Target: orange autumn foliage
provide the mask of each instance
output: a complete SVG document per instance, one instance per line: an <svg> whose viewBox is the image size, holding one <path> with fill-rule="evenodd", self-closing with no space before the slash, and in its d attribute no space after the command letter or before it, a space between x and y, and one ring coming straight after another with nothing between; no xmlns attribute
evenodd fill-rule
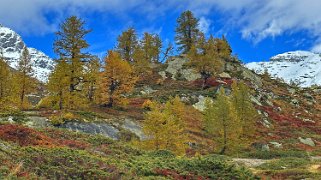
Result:
<svg viewBox="0 0 321 180"><path fill-rule="evenodd" d="M122 60L120 55L116 52L110 51L109 52L105 60L105 64L104 71L101 75L100 82L100 104L111 107L115 105L126 105L128 102L124 95L125 94L131 92L137 79L134 75L134 71L130 64L126 61Z"/></svg>

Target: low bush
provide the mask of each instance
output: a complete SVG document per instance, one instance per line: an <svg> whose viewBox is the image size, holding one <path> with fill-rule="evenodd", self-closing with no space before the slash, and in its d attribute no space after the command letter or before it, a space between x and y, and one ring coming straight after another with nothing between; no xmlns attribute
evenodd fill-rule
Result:
<svg viewBox="0 0 321 180"><path fill-rule="evenodd" d="M245 155L246 157L262 159L270 159L279 158L292 157L303 158L307 158L308 156L307 152L306 151L292 150L274 150L272 151L258 151L247 153Z"/></svg>

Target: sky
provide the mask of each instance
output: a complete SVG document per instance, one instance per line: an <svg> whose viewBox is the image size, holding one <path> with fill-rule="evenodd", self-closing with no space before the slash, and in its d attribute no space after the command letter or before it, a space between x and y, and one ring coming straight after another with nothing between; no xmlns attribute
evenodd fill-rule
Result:
<svg viewBox="0 0 321 180"><path fill-rule="evenodd" d="M176 20L181 13L186 10L191 10L200 21L199 28L208 35L213 34L216 38L224 35L232 46L233 54L238 56L245 63L255 61L265 61L274 55L295 50L306 50L321 53L321 0L13 0L0 0L0 24L12 29L20 34L28 46L36 48L44 52L52 58L56 57L52 49L52 45L55 39L55 33L64 19L72 15L76 15L86 21L86 27L93 30L86 38L91 46L86 50L103 58L107 51L115 47L117 36L123 31L130 27L134 27L140 37L143 32L158 33L166 45L169 41L174 43Z"/></svg>

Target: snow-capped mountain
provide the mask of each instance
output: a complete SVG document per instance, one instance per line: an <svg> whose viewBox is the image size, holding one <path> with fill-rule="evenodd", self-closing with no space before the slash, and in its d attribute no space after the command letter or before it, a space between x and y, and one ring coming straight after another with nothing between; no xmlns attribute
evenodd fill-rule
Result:
<svg viewBox="0 0 321 180"><path fill-rule="evenodd" d="M292 52L285 52L287 53L277 55L273 57L267 62L254 62L246 64L247 68L251 69L260 74L267 70L271 76L283 79L285 82L289 83L293 82L297 84L302 87L309 87L313 85L321 85L321 55L319 54L306 51L294 51Z"/></svg>
<svg viewBox="0 0 321 180"><path fill-rule="evenodd" d="M8 28L3 26L0 23L0 52L2 51L4 57L8 63L12 68L17 68L18 62L20 58L23 49L26 45L19 34ZM46 82L50 73L53 69L55 64L53 60L45 54L42 52L34 48L28 48L31 59L33 63L34 74L33 76L39 80L43 82Z"/></svg>

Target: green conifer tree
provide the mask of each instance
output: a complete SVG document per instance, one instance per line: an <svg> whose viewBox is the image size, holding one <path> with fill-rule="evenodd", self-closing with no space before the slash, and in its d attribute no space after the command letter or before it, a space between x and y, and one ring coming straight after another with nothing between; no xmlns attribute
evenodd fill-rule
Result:
<svg viewBox="0 0 321 180"><path fill-rule="evenodd" d="M134 59L133 58L134 51L135 49L138 45L137 35L135 29L133 28L129 28L129 29L123 32L122 33L117 39L117 44L116 48L117 52L121 55L122 59L127 60L125 61L133 62Z"/></svg>
<svg viewBox="0 0 321 180"><path fill-rule="evenodd" d="M227 152L234 152L240 142L240 138L242 131L242 125L236 113L236 111L231 102L229 97L225 95L225 91L224 88L220 88L218 95L213 103L207 102L206 105L205 113L204 117L206 130L213 136L217 148L220 152L220 154L224 154Z"/></svg>
<svg viewBox="0 0 321 180"><path fill-rule="evenodd" d="M186 53L188 53L192 47L197 42L198 36L200 31L198 27L199 23L199 20L193 16L195 15L190 11L184 11L177 20L176 34L175 38L176 42L179 46L178 50L185 54Z"/></svg>
<svg viewBox="0 0 321 180"><path fill-rule="evenodd" d="M27 98L26 99L26 95L31 93L34 91L35 87L35 80L31 78L34 72L32 68L32 63L30 55L28 50L25 46L22 52L22 54L18 63L17 73L16 73L14 78L15 84L14 82L17 91L19 102L19 107L23 109L28 108L29 104L29 102Z"/></svg>
<svg viewBox="0 0 321 180"><path fill-rule="evenodd" d="M250 137L253 137L256 129L256 123L258 116L257 110L255 108L251 101L250 94L250 90L249 88L243 81L239 82L234 81L232 85L232 102L238 116L242 124L242 132L243 144L244 144L250 140Z"/></svg>
<svg viewBox="0 0 321 180"><path fill-rule="evenodd" d="M68 101L64 101L70 103L64 107L74 108L87 106L86 98L86 94L83 88L84 80L85 76L84 71L85 64L91 59L91 55L83 51L90 46L85 39L85 36L92 30L85 29L85 22L81 19L75 16L71 16L62 23L58 32L55 33L57 38L54 43L54 50L59 57L58 61L64 61L63 63L64 65L58 68L65 68L63 71L70 77L66 78L70 81L68 85L69 91L68 97ZM49 81L49 84L61 86L59 83ZM59 87L51 89L61 89ZM55 79L61 79L60 78L52 78ZM59 91L54 93L60 93Z"/></svg>

